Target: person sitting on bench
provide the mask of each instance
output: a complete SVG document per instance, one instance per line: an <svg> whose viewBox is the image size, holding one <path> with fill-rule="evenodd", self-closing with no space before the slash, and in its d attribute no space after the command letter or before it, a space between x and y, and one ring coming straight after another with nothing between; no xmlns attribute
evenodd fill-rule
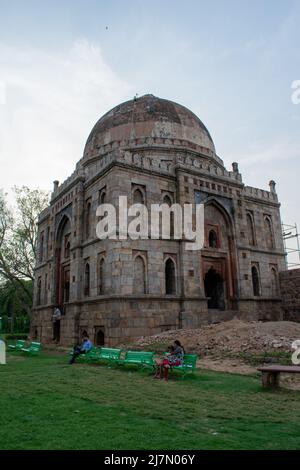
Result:
<svg viewBox="0 0 300 470"><path fill-rule="evenodd" d="M185 352L184 348L178 340L175 340L173 347L168 348L170 352L161 360L157 361L157 368L155 378L163 379L163 371L164 373L164 377L167 382L168 380L168 375L170 367L182 365Z"/></svg>
<svg viewBox="0 0 300 470"><path fill-rule="evenodd" d="M83 334L83 340L81 345L79 345L75 346L73 350L73 354L69 362L69 364L73 364L78 356L81 354L85 354L86 353L92 348L92 344L89 338L88 334L84 333L86 334Z"/></svg>

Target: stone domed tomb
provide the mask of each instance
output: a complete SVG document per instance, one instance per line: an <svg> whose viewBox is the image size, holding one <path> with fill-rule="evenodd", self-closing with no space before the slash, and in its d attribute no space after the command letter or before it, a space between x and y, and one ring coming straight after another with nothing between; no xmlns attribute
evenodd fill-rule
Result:
<svg viewBox="0 0 300 470"><path fill-rule="evenodd" d="M202 324L230 319L236 316L249 319L277 319L281 316L278 277L278 272L285 269L285 263L279 207L274 181L270 181L270 191L245 186L236 162L229 171L217 155L211 135L200 119L188 109L176 103L149 94L118 105L106 114L96 123L87 140L83 155L72 175L60 185L56 180L49 207L40 214L38 256L35 273L34 300L30 334L44 343L57 342L66 345L74 343L85 330L96 345L113 345L145 335L155 334L169 329L198 327ZM172 231L168 239L99 239L95 230L100 217L95 212L100 204L109 203L118 206L119 196L127 196L128 204L143 203L148 209L153 204L204 204L204 247L196 252L184 249L184 240L174 238ZM56 305L60 309L62 316L52 316Z"/></svg>

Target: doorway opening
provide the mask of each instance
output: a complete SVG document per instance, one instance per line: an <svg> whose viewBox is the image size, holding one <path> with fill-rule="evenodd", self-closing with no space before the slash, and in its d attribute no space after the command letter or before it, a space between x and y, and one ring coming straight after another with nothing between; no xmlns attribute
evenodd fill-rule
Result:
<svg viewBox="0 0 300 470"><path fill-rule="evenodd" d="M212 266L206 274L204 281L206 297L209 297L208 304L208 309L214 309L225 310L224 289L224 282L222 277Z"/></svg>
<svg viewBox="0 0 300 470"><path fill-rule="evenodd" d="M95 337L95 342L96 346L104 346L105 344L105 338L104 331L101 329L100 329L96 332Z"/></svg>
<svg viewBox="0 0 300 470"><path fill-rule="evenodd" d="M60 320L55 320L53 324L53 341L54 341L58 343L60 342Z"/></svg>

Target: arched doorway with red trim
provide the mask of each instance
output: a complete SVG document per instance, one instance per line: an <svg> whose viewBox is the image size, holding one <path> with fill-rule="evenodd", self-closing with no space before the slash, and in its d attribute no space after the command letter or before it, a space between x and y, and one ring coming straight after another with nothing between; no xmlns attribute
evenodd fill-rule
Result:
<svg viewBox="0 0 300 470"><path fill-rule="evenodd" d="M205 242L204 247L201 251L201 259L203 288L207 301L207 305L208 309L228 310L237 309L237 289L236 252L233 222L231 216L228 211L219 201L214 198L209 198L205 205Z"/></svg>

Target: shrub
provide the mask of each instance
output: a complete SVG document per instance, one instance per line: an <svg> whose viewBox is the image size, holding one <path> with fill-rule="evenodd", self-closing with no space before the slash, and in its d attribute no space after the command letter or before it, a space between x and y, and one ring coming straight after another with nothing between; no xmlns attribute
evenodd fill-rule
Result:
<svg viewBox="0 0 300 470"><path fill-rule="evenodd" d="M6 339L7 340L26 340L28 335L26 334L7 334L5 335Z"/></svg>

